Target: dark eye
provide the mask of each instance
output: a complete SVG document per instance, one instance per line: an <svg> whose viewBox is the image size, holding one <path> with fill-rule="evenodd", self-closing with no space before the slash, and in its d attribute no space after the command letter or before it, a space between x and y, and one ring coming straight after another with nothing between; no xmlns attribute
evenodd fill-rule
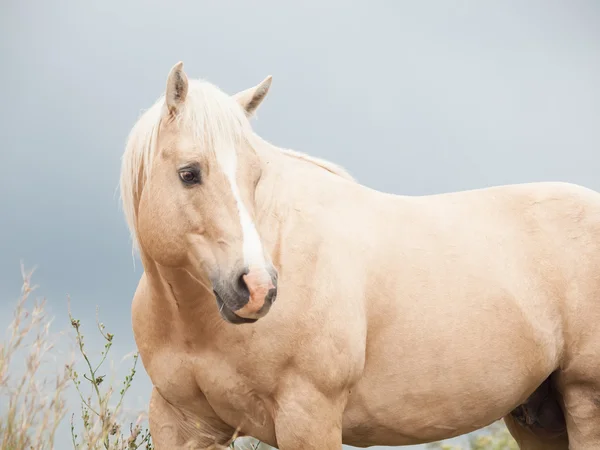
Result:
<svg viewBox="0 0 600 450"><path fill-rule="evenodd" d="M198 171L194 169L185 169L180 171L179 172L179 176L180 178L184 183L189 185L198 184L200 181L199 171Z"/></svg>

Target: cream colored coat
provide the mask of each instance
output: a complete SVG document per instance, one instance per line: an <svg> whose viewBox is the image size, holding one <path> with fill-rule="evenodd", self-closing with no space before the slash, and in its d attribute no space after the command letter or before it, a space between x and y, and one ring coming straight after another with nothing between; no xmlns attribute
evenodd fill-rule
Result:
<svg viewBox="0 0 600 450"><path fill-rule="evenodd" d="M523 449L600 449L600 195L586 188L563 183L524 184L421 197L410 197L379 192L359 184L336 165L270 145L252 132L247 119L266 95L271 79L231 98L208 83L188 80L180 63L171 70L165 95L135 124L123 159L122 194L128 221L140 250L144 270L132 306L133 327L141 358L154 386L150 403L150 425L156 449L211 448L214 443L226 444L236 429L281 449L341 449L342 442L355 446L413 444L440 440L472 431L504 417ZM264 266L272 263L278 274L277 301L254 323L235 325L227 322L219 312L211 286L211 273L223 273L249 254L250 225L258 232ZM552 374L563 398L570 448L565 435L546 440L517 424L509 414ZM182 187L176 171L186 161L196 161L204 174L201 186ZM244 210L252 222L244 222Z"/></svg>

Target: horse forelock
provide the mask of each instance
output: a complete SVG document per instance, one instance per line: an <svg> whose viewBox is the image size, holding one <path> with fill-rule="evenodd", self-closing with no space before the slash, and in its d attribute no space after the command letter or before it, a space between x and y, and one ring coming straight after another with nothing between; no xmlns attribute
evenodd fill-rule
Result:
<svg viewBox="0 0 600 450"><path fill-rule="evenodd" d="M210 83L202 80L189 80L189 88L185 103L176 118L177 125L183 130L189 131L200 144L200 151L211 151L217 149L232 149L238 147L243 140L251 140L252 132L241 108L236 104L235 100ZM137 229L137 208L143 188L149 182L152 165L157 152L158 131L165 113L165 97L163 93L154 104L141 115L130 131L122 158L120 184L122 207L135 248L138 244Z"/></svg>

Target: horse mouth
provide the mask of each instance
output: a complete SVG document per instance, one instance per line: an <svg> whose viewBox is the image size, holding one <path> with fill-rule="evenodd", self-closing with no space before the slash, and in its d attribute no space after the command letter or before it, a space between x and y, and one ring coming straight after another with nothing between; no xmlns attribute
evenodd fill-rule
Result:
<svg viewBox="0 0 600 450"><path fill-rule="evenodd" d="M213 291L220 314L223 319L228 322L235 325L242 324L255 323L259 319L254 319L244 318L239 316L232 310L228 307L220 296L216 291Z"/></svg>

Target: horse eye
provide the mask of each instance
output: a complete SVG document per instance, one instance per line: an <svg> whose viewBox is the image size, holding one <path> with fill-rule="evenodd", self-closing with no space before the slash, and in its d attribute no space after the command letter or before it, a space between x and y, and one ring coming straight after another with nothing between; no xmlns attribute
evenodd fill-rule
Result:
<svg viewBox="0 0 600 450"><path fill-rule="evenodd" d="M189 184L197 184L199 181L199 174L193 171L189 170L184 170L180 172L179 173L180 178L184 183Z"/></svg>

